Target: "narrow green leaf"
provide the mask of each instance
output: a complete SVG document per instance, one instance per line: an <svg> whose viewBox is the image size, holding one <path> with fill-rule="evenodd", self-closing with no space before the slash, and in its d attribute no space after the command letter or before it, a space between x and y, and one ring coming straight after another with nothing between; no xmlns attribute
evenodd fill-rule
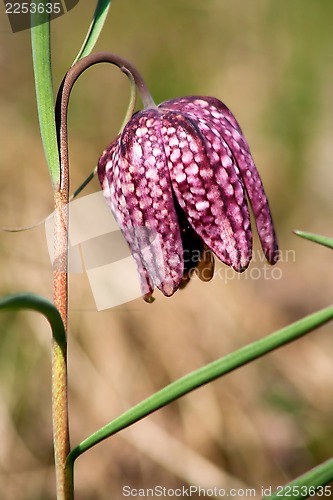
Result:
<svg viewBox="0 0 333 500"><path fill-rule="evenodd" d="M99 0L96 7L93 18L88 30L86 37L80 50L73 64L90 53L95 45L106 20L111 1L112 0Z"/></svg>
<svg viewBox="0 0 333 500"><path fill-rule="evenodd" d="M52 181L54 190L60 179L60 168L54 109L54 98L52 78L51 63L50 30L49 14L45 12L39 13L37 8L36 13L31 15L31 31L32 51L36 93L37 106L40 128L44 151ZM40 0L39 4L47 1Z"/></svg>
<svg viewBox="0 0 333 500"><path fill-rule="evenodd" d="M66 335L62 319L58 310L50 301L38 295L31 293L22 293L20 294L11 295L0 298L0 310L5 311L27 309L36 311L44 315L49 322L52 330L53 337L62 350L66 345Z"/></svg>
<svg viewBox="0 0 333 500"><path fill-rule="evenodd" d="M71 467L77 457L98 443L141 419L193 390L254 360L288 343L297 339L316 328L333 319L333 306L329 307L304 318L264 338L243 347L238 350L219 359L177 380L141 402L87 438L71 451L68 457L68 465Z"/></svg>
<svg viewBox="0 0 333 500"><path fill-rule="evenodd" d="M333 239L323 236L297 230L295 230L294 233L299 236L310 241L320 244L329 248L333 249Z"/></svg>
<svg viewBox="0 0 333 500"><path fill-rule="evenodd" d="M325 487L329 482L333 481L333 459L326 461L313 469L275 491L271 496L265 496L264 499L276 500L283 499L288 499L292 498L297 499L301 499L310 497L323 498L331 497L333 492L332 487L329 486Z"/></svg>

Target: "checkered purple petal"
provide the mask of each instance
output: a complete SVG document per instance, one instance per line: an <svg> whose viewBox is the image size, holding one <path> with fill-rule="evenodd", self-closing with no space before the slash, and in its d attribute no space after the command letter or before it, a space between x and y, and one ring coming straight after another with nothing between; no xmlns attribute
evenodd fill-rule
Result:
<svg viewBox="0 0 333 500"><path fill-rule="evenodd" d="M182 111L177 112L164 110L164 104L159 107L163 110L162 117L162 131L173 188L180 206L184 211L189 222L208 247L225 263L238 271L244 270L248 265L251 257L252 239L249 214L244 189L236 170L235 160L227 144L220 137L216 137L209 129L201 131L193 120L183 115Z"/></svg>
<svg viewBox="0 0 333 500"><path fill-rule="evenodd" d="M167 109L177 111L194 122L204 137L208 134L212 134L228 145L236 162L250 201L255 218L257 229L264 253L268 261L273 265L278 259L278 247L270 210L267 198L258 172L253 161L248 144L237 121L231 112L222 102L215 98L209 97L203 97L191 96L167 101L161 104L162 109Z"/></svg>
<svg viewBox="0 0 333 500"><path fill-rule="evenodd" d="M173 201L170 177L166 164L165 152L161 134L161 128L159 112L152 109L135 114L115 143L108 147L100 159L98 169L101 185L116 219L128 242L138 267L143 293L150 294L154 285L160 289L165 295L170 296L178 289L183 273L183 252L178 221Z"/></svg>

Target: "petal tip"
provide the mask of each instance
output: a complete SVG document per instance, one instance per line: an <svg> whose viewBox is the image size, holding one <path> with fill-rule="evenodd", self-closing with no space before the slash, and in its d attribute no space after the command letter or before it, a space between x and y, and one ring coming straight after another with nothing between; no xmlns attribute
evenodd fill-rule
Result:
<svg viewBox="0 0 333 500"><path fill-rule="evenodd" d="M143 295L143 300L147 303L151 304L156 300L155 297L153 297L152 293L147 293Z"/></svg>

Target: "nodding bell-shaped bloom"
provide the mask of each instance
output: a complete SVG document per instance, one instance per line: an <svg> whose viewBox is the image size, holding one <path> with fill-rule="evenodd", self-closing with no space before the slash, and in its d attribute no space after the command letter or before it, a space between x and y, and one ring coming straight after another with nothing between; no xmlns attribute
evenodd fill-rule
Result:
<svg viewBox="0 0 333 500"><path fill-rule="evenodd" d="M269 263L274 264L278 258L278 247L269 207L261 180L238 122L228 108L216 98L192 96L174 99L134 114L120 134L103 153L98 164L98 176L106 199L129 245L137 266L144 298L149 301L155 286L168 296L186 284L194 269L202 280L207 281L212 277L214 270L214 254L224 263L240 273L249 265L252 254L252 233L247 197L251 205L263 251Z"/></svg>

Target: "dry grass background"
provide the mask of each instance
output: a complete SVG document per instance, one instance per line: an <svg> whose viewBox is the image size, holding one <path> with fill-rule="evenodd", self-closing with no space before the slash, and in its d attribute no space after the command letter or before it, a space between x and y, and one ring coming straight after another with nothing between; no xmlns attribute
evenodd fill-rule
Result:
<svg viewBox="0 0 333 500"><path fill-rule="evenodd" d="M282 253L278 274L265 273L258 256L248 272L225 282L226 267L209 285L195 282L169 300L157 293L153 306L137 300L104 312L96 312L86 276L70 276L70 324L69 361L71 437L74 444L143 398L185 373L329 304L332 296L332 254L329 250L298 239L290 232L296 228L332 236L333 41L331 31L333 7L332 1L245 0L168 0L124 0L112 3L109 18L96 50L114 51L128 58L141 70L157 102L177 96L195 94L213 95L225 101L237 116L248 139L269 196ZM333 347L332 324L182 399L91 450L77 461L75 478L78 500L122 498L122 487L176 486L192 484L227 488L277 486L332 456ZM32 312L0 315L0 500L54 499L54 481L50 402L50 333L46 321ZM1 9L0 48L1 226L20 226L35 223L52 211L52 195L37 123L29 32L13 34ZM71 187L76 188L90 171L103 149L113 138L122 119L128 93L127 81L117 70L102 66L89 71L75 87L70 108ZM1 294L31 291L52 297L51 272L43 226L19 234L1 233ZM81 2L75 9L52 23L55 88L75 56L89 23L94 2ZM85 193L99 190L96 180ZM259 269L255 280L251 274L253 268Z"/></svg>

